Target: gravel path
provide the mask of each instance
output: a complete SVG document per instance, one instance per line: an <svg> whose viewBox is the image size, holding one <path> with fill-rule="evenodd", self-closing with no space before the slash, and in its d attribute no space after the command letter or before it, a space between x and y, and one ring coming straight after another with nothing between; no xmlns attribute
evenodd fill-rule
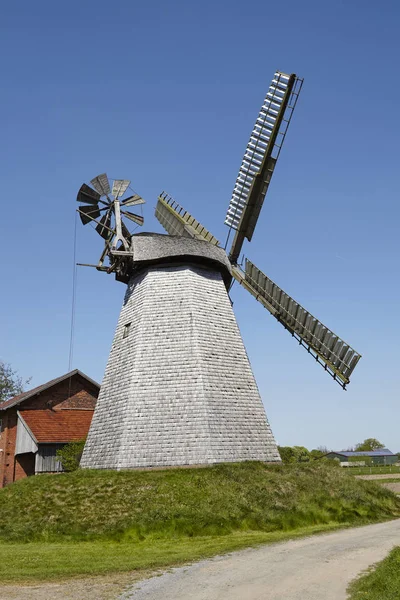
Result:
<svg viewBox="0 0 400 600"><path fill-rule="evenodd" d="M160 576L140 582L119 596L120 600L284 600L345 600L348 583L369 566L384 558L395 545L400 545L400 519L394 521L266 546L200 562L188 567L177 568Z"/></svg>
<svg viewBox="0 0 400 600"><path fill-rule="evenodd" d="M381 483L382 487L385 487L389 489L395 493L395 494L400 495L400 481L399 483L395 482L390 482L388 483Z"/></svg>
<svg viewBox="0 0 400 600"><path fill-rule="evenodd" d="M356 479L369 480L374 480L395 479L400 479L400 473L390 473L388 474L376 474L360 475L356 475L355 477Z"/></svg>

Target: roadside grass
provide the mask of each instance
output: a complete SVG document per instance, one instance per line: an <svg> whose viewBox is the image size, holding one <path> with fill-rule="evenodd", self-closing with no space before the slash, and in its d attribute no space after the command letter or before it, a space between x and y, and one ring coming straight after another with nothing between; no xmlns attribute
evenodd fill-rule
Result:
<svg viewBox="0 0 400 600"><path fill-rule="evenodd" d="M261 544L273 543L335 530L350 525L342 523L311 526L292 531L267 533L263 532L235 532L229 535L216 537L208 536L193 538L181 538L164 540L150 539L138 543L101 541L91 542L47 543L43 542L0 544L0 584L27 583L41 581L63 580L75 577L99 575L110 573L133 572L144 577L149 576L160 568L172 567L250 547L255 547Z"/></svg>
<svg viewBox="0 0 400 600"><path fill-rule="evenodd" d="M399 600L400 596L400 547L397 547L390 553L388 557L378 564L374 569L352 582L348 588L349 596L349 600Z"/></svg>
<svg viewBox="0 0 400 600"><path fill-rule="evenodd" d="M400 473L400 466L396 466L392 465L393 466L376 466L368 467L370 466L362 467L347 467L345 468L348 473L352 475L360 475L381 474Z"/></svg>

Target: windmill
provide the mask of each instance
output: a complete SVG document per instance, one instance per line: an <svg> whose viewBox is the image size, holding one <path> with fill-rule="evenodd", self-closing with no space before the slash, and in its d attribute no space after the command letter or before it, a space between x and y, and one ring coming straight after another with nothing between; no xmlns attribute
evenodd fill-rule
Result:
<svg viewBox="0 0 400 600"><path fill-rule="evenodd" d="M128 236L119 223L131 198L119 201L119 192L111 202L104 174L92 180L95 191L82 185L77 199L89 205L79 209L83 223L97 218L105 211L95 230L107 241L97 269L116 272L116 278L128 285L92 424L81 463L83 467L115 469L203 464L247 460L280 461L276 444L266 416L228 295L234 279L253 295L344 389L360 357L358 353L287 294L246 258L244 270L238 263L244 240L251 240L303 83L299 77L276 71L250 136L234 187L225 222L229 229L226 247L233 231L234 237L228 253L209 231L165 192L159 195L155 214L168 235L146 233ZM107 255L111 264L108 268L102 265ZM111 214L116 219L113 227L109 220Z"/></svg>

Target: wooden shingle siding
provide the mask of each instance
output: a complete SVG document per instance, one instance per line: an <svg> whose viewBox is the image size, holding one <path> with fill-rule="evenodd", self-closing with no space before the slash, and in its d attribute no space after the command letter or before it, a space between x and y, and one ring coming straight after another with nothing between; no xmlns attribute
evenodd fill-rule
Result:
<svg viewBox="0 0 400 600"><path fill-rule="evenodd" d="M248 460L281 462L276 445L262 402L221 274L215 271L195 265L165 266L161 265L144 270L130 279L94 416L81 462L81 467L121 469L207 464ZM129 334L124 336L126 323L131 323Z"/></svg>

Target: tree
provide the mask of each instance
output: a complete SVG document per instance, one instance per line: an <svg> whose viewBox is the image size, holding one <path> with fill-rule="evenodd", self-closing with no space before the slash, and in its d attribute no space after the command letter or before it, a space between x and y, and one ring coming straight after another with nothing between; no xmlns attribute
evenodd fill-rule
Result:
<svg viewBox="0 0 400 600"><path fill-rule="evenodd" d="M30 379L29 379L24 382L20 376L12 368L9 364L0 361L0 403L5 401L23 392L24 390L24 386L29 383Z"/></svg>
<svg viewBox="0 0 400 600"><path fill-rule="evenodd" d="M76 471L79 467L80 461L83 452L86 439L82 440L68 443L60 449L56 451L56 455L60 462L62 466L64 471L69 472Z"/></svg>
<svg viewBox="0 0 400 600"><path fill-rule="evenodd" d="M286 447L278 446L278 450L280 454L283 463L285 464L301 462L308 462L310 459L310 452L304 447L300 446Z"/></svg>
<svg viewBox="0 0 400 600"><path fill-rule="evenodd" d="M294 457L294 451L292 447L285 446L287 447L278 446L278 450L282 461L284 464L288 464L292 462L295 462Z"/></svg>
<svg viewBox="0 0 400 600"><path fill-rule="evenodd" d="M380 449L386 447L380 442L374 438L367 438L362 442L356 445L355 447L355 451L372 451Z"/></svg>
<svg viewBox="0 0 400 600"><path fill-rule="evenodd" d="M309 462L310 460L310 453L308 449L304 447L300 446L294 446L294 449L296 458L296 462Z"/></svg>
<svg viewBox="0 0 400 600"><path fill-rule="evenodd" d="M317 449L313 449L310 451L310 455L311 459L317 459L321 458L326 454L328 453L328 450L324 451L319 448Z"/></svg>

